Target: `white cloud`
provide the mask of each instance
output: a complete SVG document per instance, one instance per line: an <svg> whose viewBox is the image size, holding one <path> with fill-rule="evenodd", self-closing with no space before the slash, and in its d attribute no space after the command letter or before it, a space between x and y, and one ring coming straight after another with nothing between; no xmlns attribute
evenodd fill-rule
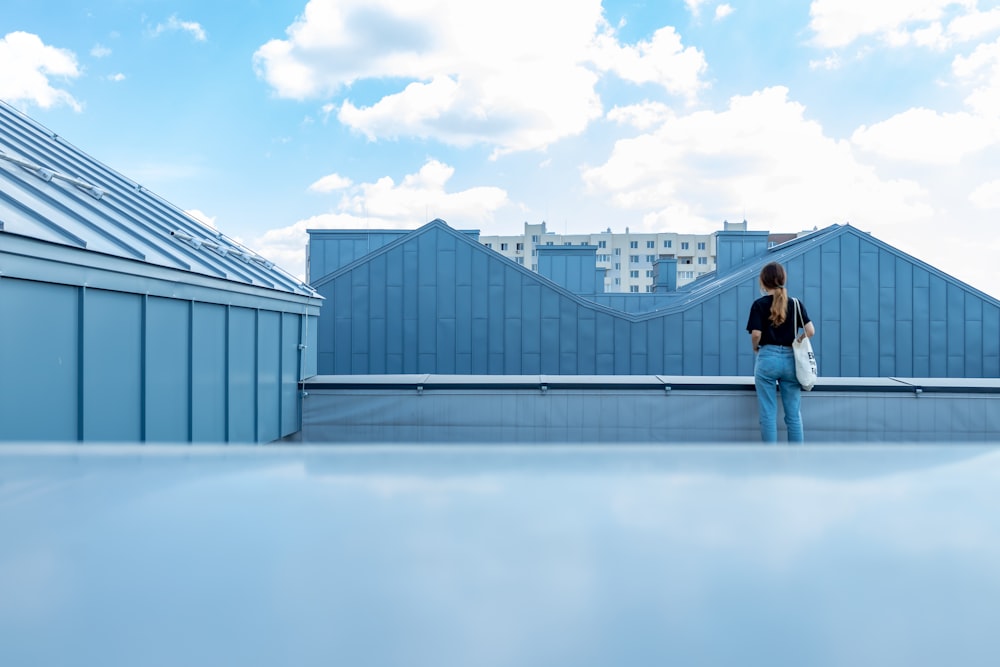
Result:
<svg viewBox="0 0 1000 667"><path fill-rule="evenodd" d="M641 104L614 108L606 114L608 119L617 123L630 126L640 130L646 130L663 123L674 116L673 111L665 104L654 102L646 102Z"/></svg>
<svg viewBox="0 0 1000 667"><path fill-rule="evenodd" d="M454 172L454 167L430 159L417 173L406 175L399 184L388 176L371 183L364 183L349 187L333 211L301 220L287 227L271 230L248 244L263 256L303 278L305 250L308 240L307 229L329 228L352 229L380 228L387 229L413 229L434 218L442 218L458 229L471 228L492 221L494 213L509 202L507 193L500 188L485 186L471 188L457 192L446 192L446 186Z"/></svg>
<svg viewBox="0 0 1000 667"><path fill-rule="evenodd" d="M26 103L45 108L66 104L78 112L83 108L67 90L52 85L51 78L72 79L81 75L74 52L44 44L36 34L18 31L9 33L0 40L0 98L13 104Z"/></svg>
<svg viewBox="0 0 1000 667"><path fill-rule="evenodd" d="M151 31L153 36L158 36L166 32L180 31L187 32L197 41L207 41L207 34L199 23L190 21L186 21L179 19L176 15L172 15L166 22L157 24Z"/></svg>
<svg viewBox="0 0 1000 667"><path fill-rule="evenodd" d="M813 70L819 69L830 70L834 70L839 69L841 65L841 61L838 55L832 54L820 60L809 60L809 68Z"/></svg>
<svg viewBox="0 0 1000 667"><path fill-rule="evenodd" d="M975 189L970 195L970 201L977 207L981 209L1000 209L1000 180L993 180L982 184Z"/></svg>
<svg viewBox="0 0 1000 667"><path fill-rule="evenodd" d="M217 216L210 216L198 209L185 210L185 213L206 225L214 229L216 228L216 222Z"/></svg>
<svg viewBox="0 0 1000 667"><path fill-rule="evenodd" d="M627 81L640 84L650 83L660 85L670 93L682 96L691 102L705 85L700 78L708 67L703 53L694 47L684 48L680 36L673 27L667 26L656 30L651 41L642 41L634 46L619 44L614 33L609 30L598 37L593 59L601 70L612 72Z"/></svg>
<svg viewBox="0 0 1000 667"><path fill-rule="evenodd" d="M650 41L631 47L619 45L610 26L604 20L600 0L513 0L500 4L469 3L464 0L414 0L405 4L388 0L310 0L300 18L288 28L286 38L268 41L253 55L257 73L279 96L296 99L320 98L342 94L358 81L377 81L385 90L379 98L362 102L349 99L323 109L338 109L338 120L374 140L406 136L431 138L461 147L482 143L495 146L498 153L542 148L562 138L577 135L603 113L596 87L602 68L635 83L652 83L689 99L697 90L705 62L699 51L683 47L672 29L663 29Z"/></svg>
<svg viewBox="0 0 1000 667"><path fill-rule="evenodd" d="M337 190L345 189L351 186L352 182L349 178L343 177L335 173L333 173L320 178L309 186L308 190L316 192L327 193Z"/></svg>
<svg viewBox="0 0 1000 667"><path fill-rule="evenodd" d="M706 0L684 0L684 2L692 16L697 18L700 14L700 9L701 5L705 3Z"/></svg>
<svg viewBox="0 0 1000 667"><path fill-rule="evenodd" d="M108 76L108 80L115 82L120 82L126 79L126 76L122 73L119 72Z"/></svg>
<svg viewBox="0 0 1000 667"><path fill-rule="evenodd" d="M102 58L110 56L113 51L109 48L104 46L98 43L91 49L90 53L92 57L98 58Z"/></svg>
<svg viewBox="0 0 1000 667"><path fill-rule="evenodd" d="M975 87L965 101L973 112L988 117L1000 117L1000 38L993 42L979 44L970 56L957 56L954 60L952 66L953 73L962 83Z"/></svg>
<svg viewBox="0 0 1000 667"><path fill-rule="evenodd" d="M888 225L928 218L932 212L925 193L914 181L883 179L856 158L849 143L828 138L818 124L805 118L803 106L787 99L787 89L776 87L731 99L728 109L720 112L702 111L670 119L651 133L618 141L607 163L584 171L584 179L593 193L611 198L618 207L643 214L644 228L698 231L716 231L722 219L743 211L769 230L791 231L837 222Z"/></svg>
<svg viewBox="0 0 1000 667"><path fill-rule="evenodd" d="M911 108L884 121L868 126L862 126L853 133L851 141L860 148L886 158L940 165L954 165L966 157L1000 141L1000 118L974 115L966 112L942 113L923 108Z"/></svg>
<svg viewBox="0 0 1000 667"><path fill-rule="evenodd" d="M972 11L967 14L957 17L948 24L948 32L958 41L971 41L1000 30L1000 7L986 12Z"/></svg>
<svg viewBox="0 0 1000 667"><path fill-rule="evenodd" d="M971 38L984 23L978 19L981 15L976 8L977 0L877 0L814 0L810 8L810 27L814 31L816 44L823 47L834 48L846 46L861 38L874 37L891 46L902 46L912 43L939 48L950 40ZM989 12L984 20L1000 25L1000 21ZM950 24L947 30L941 27L945 23Z"/></svg>
<svg viewBox="0 0 1000 667"><path fill-rule="evenodd" d="M729 16L735 11L733 7L727 3L724 3L717 6L715 10L715 20L718 21L723 19Z"/></svg>

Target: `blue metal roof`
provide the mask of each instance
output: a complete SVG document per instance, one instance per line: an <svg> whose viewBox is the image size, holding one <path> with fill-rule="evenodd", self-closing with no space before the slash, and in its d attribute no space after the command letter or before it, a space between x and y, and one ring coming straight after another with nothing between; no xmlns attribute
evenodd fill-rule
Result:
<svg viewBox="0 0 1000 667"><path fill-rule="evenodd" d="M309 286L217 230L207 226L135 182L104 165L7 104L0 102L0 239L9 234L230 281L311 297L318 296Z"/></svg>
<svg viewBox="0 0 1000 667"><path fill-rule="evenodd" d="M319 319L319 372L325 374L403 373L744 375L752 373L754 359L743 328L751 305L758 295L757 275L765 262L780 261L788 268L790 294L802 299L819 330L814 343L823 376L1000 377L1000 301L848 225L833 225L755 255L673 293L648 295L654 309L613 307L615 300L578 294L490 250L436 220L345 265L313 284L330 301Z"/></svg>

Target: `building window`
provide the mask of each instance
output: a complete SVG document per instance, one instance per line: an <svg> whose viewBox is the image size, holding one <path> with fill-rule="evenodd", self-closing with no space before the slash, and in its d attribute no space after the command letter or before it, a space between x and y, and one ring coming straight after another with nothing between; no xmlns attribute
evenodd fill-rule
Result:
<svg viewBox="0 0 1000 667"><path fill-rule="evenodd" d="M537 264L532 264L531 269L533 271L537 272Z"/></svg>
<svg viewBox="0 0 1000 667"><path fill-rule="evenodd" d="M663 247L666 248L672 248L672 240L664 240L663 243Z"/></svg>
<svg viewBox="0 0 1000 667"><path fill-rule="evenodd" d="M485 243L485 246L490 249L492 249L492 243Z"/></svg>
<svg viewBox="0 0 1000 667"><path fill-rule="evenodd" d="M614 280L614 284L616 285L620 285L621 283L620 278L615 278Z"/></svg>
<svg viewBox="0 0 1000 667"><path fill-rule="evenodd" d="M707 263L707 257L698 257L696 262L700 265L706 265Z"/></svg>
<svg viewBox="0 0 1000 667"><path fill-rule="evenodd" d="M650 278L654 277L654 271L652 270L647 270L646 273L646 277L649 278Z"/></svg>
<svg viewBox="0 0 1000 667"><path fill-rule="evenodd" d="M604 254L601 254L597 255L597 261L600 262L606 262L610 261L610 255Z"/></svg>
<svg viewBox="0 0 1000 667"><path fill-rule="evenodd" d="M621 254L621 248L614 248L614 255L620 256Z"/></svg>
<svg viewBox="0 0 1000 667"><path fill-rule="evenodd" d="M539 235L532 235L531 239L533 244L534 243L536 244L538 243L540 239Z"/></svg>
<svg viewBox="0 0 1000 667"><path fill-rule="evenodd" d="M646 285L645 290L648 294L649 293L653 292L653 286L651 285Z"/></svg>
<svg viewBox="0 0 1000 667"><path fill-rule="evenodd" d="M524 258L519 256L520 257L516 257L516 260L518 264L523 265L524 263Z"/></svg>
<svg viewBox="0 0 1000 667"><path fill-rule="evenodd" d="M646 255L645 257L645 261L651 263L655 262L656 260L656 256L654 255Z"/></svg>
<svg viewBox="0 0 1000 667"><path fill-rule="evenodd" d="M572 246L572 242L565 242L564 245L567 246Z"/></svg>
<svg viewBox="0 0 1000 667"><path fill-rule="evenodd" d="M533 248L531 252L531 256L537 256L537 250Z"/></svg>
<svg viewBox="0 0 1000 667"><path fill-rule="evenodd" d="M520 252L524 250L524 246L523 242L519 242L517 243L516 244L516 251Z"/></svg>
<svg viewBox="0 0 1000 667"><path fill-rule="evenodd" d="M501 243L501 250L504 251L508 250L508 243Z"/></svg>
<svg viewBox="0 0 1000 667"><path fill-rule="evenodd" d="M646 245L647 249L654 249L655 247L655 241L649 240L651 241L647 241Z"/></svg>
<svg viewBox="0 0 1000 667"><path fill-rule="evenodd" d="M638 293L639 291L639 286L637 285L631 285L630 288L630 292L633 293Z"/></svg>
<svg viewBox="0 0 1000 667"><path fill-rule="evenodd" d="M601 248L606 248L607 246L607 242L604 240L600 240L598 243L598 247Z"/></svg>
<svg viewBox="0 0 1000 667"><path fill-rule="evenodd" d="M615 271L619 271L620 269L620 263L615 263L614 265L614 269Z"/></svg>
<svg viewBox="0 0 1000 667"><path fill-rule="evenodd" d="M639 256L637 255L630 255L629 258L630 263L638 263L639 261Z"/></svg>
<svg viewBox="0 0 1000 667"><path fill-rule="evenodd" d="M632 249L638 248L638 241L630 241L630 248L634 248Z"/></svg>
<svg viewBox="0 0 1000 667"><path fill-rule="evenodd" d="M687 242L681 242L681 248L682 250L686 250L689 249L689 243Z"/></svg>
<svg viewBox="0 0 1000 667"><path fill-rule="evenodd" d="M639 276L639 271L637 270L634 270L630 271L630 277L633 278L638 278Z"/></svg>
<svg viewBox="0 0 1000 667"><path fill-rule="evenodd" d="M553 244L553 242L552 241L548 241L544 244L547 246L552 246Z"/></svg>
<svg viewBox="0 0 1000 667"><path fill-rule="evenodd" d="M706 248L706 243L704 242L698 242L697 247L698 250L705 250Z"/></svg>

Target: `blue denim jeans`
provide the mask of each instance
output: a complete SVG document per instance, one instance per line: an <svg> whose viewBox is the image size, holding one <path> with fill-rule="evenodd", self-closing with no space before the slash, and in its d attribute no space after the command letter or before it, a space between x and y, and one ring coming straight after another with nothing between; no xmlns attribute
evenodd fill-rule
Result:
<svg viewBox="0 0 1000 667"><path fill-rule="evenodd" d="M761 346L757 355L754 372L756 391L758 400L761 437L764 442L770 443L777 442L777 388L780 384L780 392L789 442L803 442L803 428L800 410L801 394L801 387L796 378L794 356L791 348L771 345Z"/></svg>

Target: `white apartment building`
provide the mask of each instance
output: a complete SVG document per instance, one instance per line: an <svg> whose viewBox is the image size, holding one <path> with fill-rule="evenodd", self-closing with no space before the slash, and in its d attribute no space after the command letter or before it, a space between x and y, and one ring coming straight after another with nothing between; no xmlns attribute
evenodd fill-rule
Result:
<svg viewBox="0 0 1000 667"><path fill-rule="evenodd" d="M605 269L605 293L639 293L652 291L654 262L661 256L672 256L677 258L677 287L692 281L701 275L715 270L716 251L714 234L687 234L672 232L648 233L631 233L627 227L625 233L612 233L609 227L605 232L589 234L560 234L547 231L546 223L530 224L525 222L523 235L511 236L480 236L480 243L534 271L538 270L537 247L549 245L590 245L596 247L597 267ZM739 223L725 223L725 229L746 229L746 221Z"/></svg>

